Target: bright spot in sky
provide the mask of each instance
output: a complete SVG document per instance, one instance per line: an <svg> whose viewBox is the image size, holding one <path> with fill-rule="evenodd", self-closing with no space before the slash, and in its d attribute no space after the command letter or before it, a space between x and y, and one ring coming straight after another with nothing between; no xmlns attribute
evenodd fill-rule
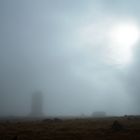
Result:
<svg viewBox="0 0 140 140"><path fill-rule="evenodd" d="M116 25L112 28L111 33L111 38L114 43L116 43L116 45L127 47L132 46L138 41L139 37L139 30L137 26L133 24L121 23Z"/></svg>
<svg viewBox="0 0 140 140"><path fill-rule="evenodd" d="M96 46L100 46L99 50L103 50L102 49L104 50L99 52L103 53L103 61L104 61L110 65L111 64L121 67L124 67L128 65L132 62L133 58L134 49L140 38L140 30L138 25L135 21L131 20L121 21L114 19L114 21L109 21L107 20L103 22L99 22L92 24L92 23L81 28L80 28L79 32L80 42L87 44L84 46L90 46L94 48Z"/></svg>
<svg viewBox="0 0 140 140"><path fill-rule="evenodd" d="M115 62L113 63L119 64L123 66L129 64L132 60L133 49L138 41L140 36L139 27L135 24L131 22L129 23L125 22L127 23L119 23L114 25L110 30L109 34L109 38L110 46L109 44L110 50L111 59Z"/></svg>

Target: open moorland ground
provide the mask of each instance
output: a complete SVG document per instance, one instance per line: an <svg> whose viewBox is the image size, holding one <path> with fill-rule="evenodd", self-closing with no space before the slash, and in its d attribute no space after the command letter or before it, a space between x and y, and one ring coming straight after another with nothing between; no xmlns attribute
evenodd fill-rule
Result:
<svg viewBox="0 0 140 140"><path fill-rule="evenodd" d="M0 140L140 140L140 117L139 117L134 116L130 117L126 116L128 117L115 117L95 119L91 118L87 118L59 119L53 119L33 120L19 120L9 121L1 120L0 125Z"/></svg>

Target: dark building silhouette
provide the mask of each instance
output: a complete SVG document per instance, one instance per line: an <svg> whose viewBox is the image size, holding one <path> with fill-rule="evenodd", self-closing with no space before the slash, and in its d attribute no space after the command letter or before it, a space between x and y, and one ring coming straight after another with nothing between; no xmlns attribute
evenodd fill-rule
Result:
<svg viewBox="0 0 140 140"><path fill-rule="evenodd" d="M31 116L34 117L40 117L44 116L43 111L43 95L41 91L35 91L37 92L33 93L32 97L31 108Z"/></svg>

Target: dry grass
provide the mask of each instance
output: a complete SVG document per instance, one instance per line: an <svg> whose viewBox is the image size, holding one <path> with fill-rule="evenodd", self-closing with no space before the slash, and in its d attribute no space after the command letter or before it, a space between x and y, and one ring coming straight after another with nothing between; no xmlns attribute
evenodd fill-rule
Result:
<svg viewBox="0 0 140 140"><path fill-rule="evenodd" d="M28 121L8 122L1 122L0 125L0 140L14 140L14 136L18 136L17 140L140 140L140 118L129 118L124 117L120 118L114 118L90 119L92 118L84 119L74 119L56 120L36 121ZM111 128L111 126L116 119L124 126L124 130L116 131Z"/></svg>

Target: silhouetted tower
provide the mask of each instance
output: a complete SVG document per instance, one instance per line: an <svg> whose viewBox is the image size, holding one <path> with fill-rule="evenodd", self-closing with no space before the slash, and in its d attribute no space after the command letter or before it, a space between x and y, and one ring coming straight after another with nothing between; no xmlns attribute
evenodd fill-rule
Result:
<svg viewBox="0 0 140 140"><path fill-rule="evenodd" d="M31 116L36 117L42 117L43 115L43 95L41 91L36 91L38 92L33 93L32 98L31 113Z"/></svg>

